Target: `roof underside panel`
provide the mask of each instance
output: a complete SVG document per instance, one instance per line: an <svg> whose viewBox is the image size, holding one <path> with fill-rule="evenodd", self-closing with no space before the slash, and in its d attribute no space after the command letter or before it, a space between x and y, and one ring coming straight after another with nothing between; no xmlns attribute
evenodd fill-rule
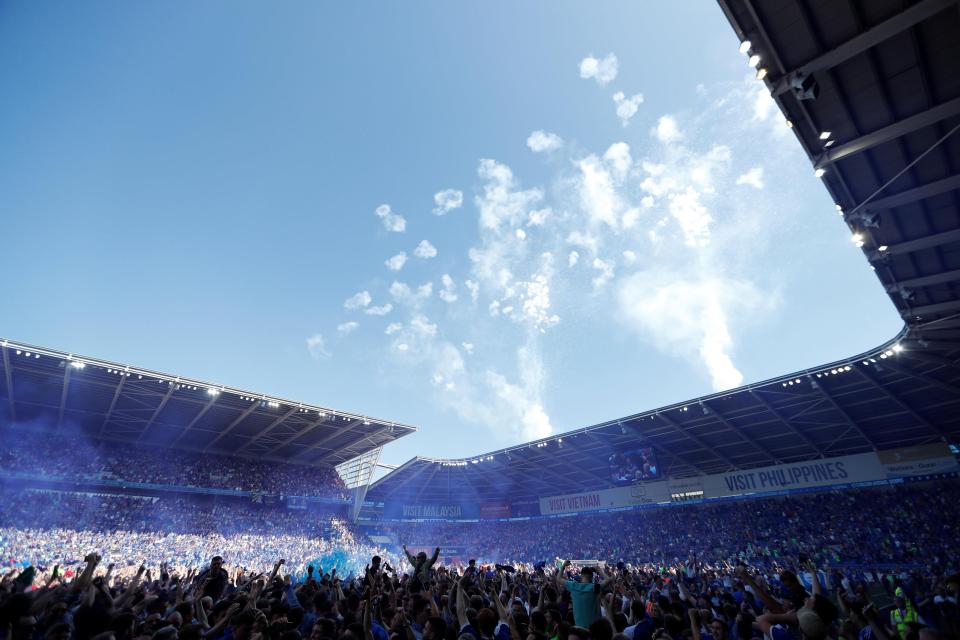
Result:
<svg viewBox="0 0 960 640"><path fill-rule="evenodd" d="M319 466L333 466L375 450L397 438L415 431L414 427L265 396L261 394L234 389L4 340L0 346L0 428L36 431L162 447Z"/></svg>

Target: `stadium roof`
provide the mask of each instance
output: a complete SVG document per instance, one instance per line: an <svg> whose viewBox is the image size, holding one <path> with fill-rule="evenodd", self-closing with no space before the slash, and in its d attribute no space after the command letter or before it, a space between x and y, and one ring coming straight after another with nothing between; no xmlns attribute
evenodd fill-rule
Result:
<svg viewBox="0 0 960 640"><path fill-rule="evenodd" d="M0 425L7 429L79 435L98 439L316 466L336 465L376 449L400 437L416 431L416 427L266 395L108 361L0 339Z"/></svg>
<svg viewBox="0 0 960 640"><path fill-rule="evenodd" d="M461 460L412 459L371 486L367 500L444 501L522 499L612 486L606 459L610 453L644 445L653 446L665 476L682 477L939 441L956 442L960 434L960 130L960 4L956 0L815 2L808 0L718 0L741 42L748 40L760 74L834 200L850 231L906 322L896 339L867 353L720 394L695 399L520 446ZM842 313L842 300L830 304L833 313Z"/></svg>

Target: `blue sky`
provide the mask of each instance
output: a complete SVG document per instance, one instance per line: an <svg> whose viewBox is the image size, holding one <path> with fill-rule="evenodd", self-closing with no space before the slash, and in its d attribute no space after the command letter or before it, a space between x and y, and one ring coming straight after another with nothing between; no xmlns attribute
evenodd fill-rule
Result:
<svg viewBox="0 0 960 640"><path fill-rule="evenodd" d="M712 3L611 2L603 3L58 3L7 2L0 5L0 207L4 240L1 336L419 425L422 431L388 447L383 459L397 464L414 455L463 457L810 366L877 345L897 332L901 322L781 116L753 76L720 9Z"/></svg>

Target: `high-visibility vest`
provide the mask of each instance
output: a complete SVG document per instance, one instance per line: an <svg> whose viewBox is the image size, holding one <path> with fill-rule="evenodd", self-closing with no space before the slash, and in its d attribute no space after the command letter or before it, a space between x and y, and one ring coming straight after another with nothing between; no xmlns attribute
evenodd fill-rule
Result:
<svg viewBox="0 0 960 640"><path fill-rule="evenodd" d="M895 607L891 612L891 624L895 626L901 637L905 637L908 623L918 621L918 614L911 604L906 602L904 612Z"/></svg>

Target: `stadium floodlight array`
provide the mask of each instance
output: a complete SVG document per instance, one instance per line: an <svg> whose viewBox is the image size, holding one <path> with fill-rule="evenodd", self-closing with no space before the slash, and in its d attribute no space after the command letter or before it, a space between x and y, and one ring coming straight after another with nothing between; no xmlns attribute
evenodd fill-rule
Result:
<svg viewBox="0 0 960 640"><path fill-rule="evenodd" d="M165 384L181 391L202 391L213 398L224 394L231 394L243 401L260 403L260 406L275 409L295 409L301 413L313 413L321 417L328 417L332 420L353 421L362 421L364 425L369 425L372 419L385 425L416 431L416 427L324 407L256 393L203 381L165 374L147 369L120 364L100 359L29 345L4 338L0 340L0 347L11 352L20 358L38 359L45 357L60 359L76 371L83 371L88 368L102 371L110 375L127 378L134 377L139 380L154 380L160 384Z"/></svg>

